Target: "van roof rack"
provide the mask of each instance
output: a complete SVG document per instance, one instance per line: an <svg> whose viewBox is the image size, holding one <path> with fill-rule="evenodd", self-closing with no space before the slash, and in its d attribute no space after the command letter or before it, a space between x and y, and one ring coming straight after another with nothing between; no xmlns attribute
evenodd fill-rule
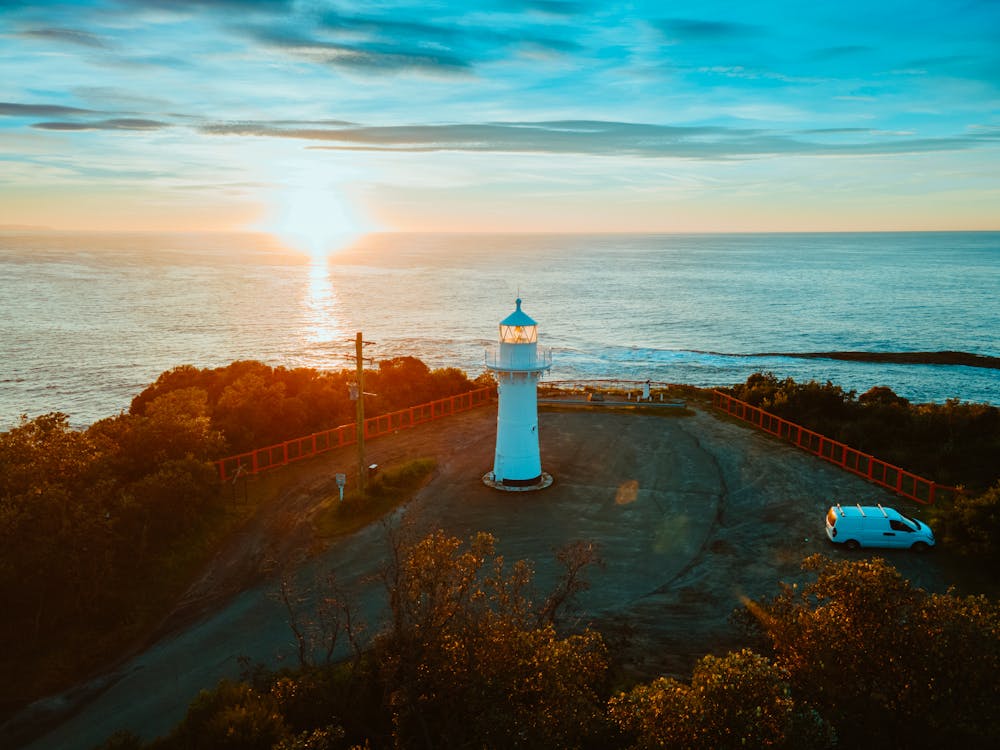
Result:
<svg viewBox="0 0 1000 750"><path fill-rule="evenodd" d="M840 503L837 503L836 506L840 512L840 514L842 517L844 516L844 512L842 507Z"/></svg>
<svg viewBox="0 0 1000 750"><path fill-rule="evenodd" d="M882 504L878 503L877 506L882 513L884 517L888 518L888 516L885 510L881 505Z"/></svg>
<svg viewBox="0 0 1000 750"><path fill-rule="evenodd" d="M862 517L866 517L866 515L860 503L857 503L857 507Z"/></svg>

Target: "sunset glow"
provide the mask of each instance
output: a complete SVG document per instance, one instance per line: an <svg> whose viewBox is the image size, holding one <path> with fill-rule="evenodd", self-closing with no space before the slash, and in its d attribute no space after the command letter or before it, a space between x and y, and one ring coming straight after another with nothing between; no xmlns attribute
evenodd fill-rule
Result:
<svg viewBox="0 0 1000 750"><path fill-rule="evenodd" d="M374 228L372 223L359 216L343 195L334 188L319 185L291 188L277 195L274 200L275 205L268 209L274 220L262 222L260 229L274 235L291 249L305 253L315 260L321 260L349 244L360 236Z"/></svg>
<svg viewBox="0 0 1000 750"><path fill-rule="evenodd" d="M425 4L230 0L214 3L149 0L84 0L0 4L3 75L0 99L0 225L79 229L268 229L313 256L323 256L354 234L371 230L528 232L950 230L1000 228L1000 44L1000 4L971 2L959 10L945 3L705 3L476 2Z"/></svg>

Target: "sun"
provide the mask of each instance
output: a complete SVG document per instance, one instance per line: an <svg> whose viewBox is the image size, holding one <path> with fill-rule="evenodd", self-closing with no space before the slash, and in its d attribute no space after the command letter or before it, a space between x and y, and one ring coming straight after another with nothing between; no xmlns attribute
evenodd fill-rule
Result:
<svg viewBox="0 0 1000 750"><path fill-rule="evenodd" d="M288 247L308 255L315 261L324 260L332 253L349 245L358 237L375 229L355 205L346 189L329 185L310 185L306 186L287 186L277 192L272 202L271 219L265 222L263 229L279 238Z"/></svg>

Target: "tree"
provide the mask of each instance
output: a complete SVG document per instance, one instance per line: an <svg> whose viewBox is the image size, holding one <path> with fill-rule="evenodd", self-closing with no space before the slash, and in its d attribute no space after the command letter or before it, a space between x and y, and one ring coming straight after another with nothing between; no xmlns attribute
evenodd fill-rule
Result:
<svg viewBox="0 0 1000 750"><path fill-rule="evenodd" d="M184 719L163 742L164 746L197 750L269 750L280 741L288 737L289 733L281 713L279 700L273 693L260 691L245 683L223 680L214 690L201 692L191 704Z"/></svg>
<svg viewBox="0 0 1000 750"><path fill-rule="evenodd" d="M284 383L271 381L259 373L251 372L236 380L223 391L216 406L216 422L225 434L232 450L243 451L277 442L283 438L282 409L285 396Z"/></svg>
<svg viewBox="0 0 1000 750"><path fill-rule="evenodd" d="M609 704L610 715L632 742L631 747L640 750L648 748L683 748L693 750L712 750L730 748L805 748L816 749L833 746L834 737L830 728L814 711L798 709L792 697L787 674L765 657L745 649L722 657L704 656L696 666L689 685L671 678L660 678L648 684L642 684L612 699Z"/></svg>
<svg viewBox="0 0 1000 750"><path fill-rule="evenodd" d="M931 512L933 525L941 542L965 556L996 565L1000 560L1000 480L988 490L980 495L959 495L951 503L935 506Z"/></svg>
<svg viewBox="0 0 1000 750"><path fill-rule="evenodd" d="M834 724L845 746L930 748L943 746L1000 747L1000 685L995 678L1000 668L1000 604L981 597L960 597L954 594L931 594L913 587L882 558L835 562L816 554L804 561L803 568L817 573L817 580L802 587L786 585L775 599L751 607L774 648L776 666L786 671L795 696L815 707Z"/></svg>
<svg viewBox="0 0 1000 750"><path fill-rule="evenodd" d="M572 747L582 745L588 737L603 730L602 711L596 690L607 668L606 649L600 635L588 630L562 639L551 625L538 625L538 617L526 593L532 572L522 560L510 566L495 551L495 540L490 534L478 533L465 544L438 531L412 545L392 544L392 561L384 575L390 603L390 626L375 644L397 746L456 747Z"/></svg>

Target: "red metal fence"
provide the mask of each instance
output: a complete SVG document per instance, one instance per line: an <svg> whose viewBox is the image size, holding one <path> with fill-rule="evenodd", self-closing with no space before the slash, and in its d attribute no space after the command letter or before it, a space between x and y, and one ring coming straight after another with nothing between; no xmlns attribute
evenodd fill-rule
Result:
<svg viewBox="0 0 1000 750"><path fill-rule="evenodd" d="M762 430L785 440L846 470L892 491L901 496L923 504L932 504L944 495L960 494L961 490L933 482L813 431L718 391L713 391L713 406L758 427Z"/></svg>
<svg viewBox="0 0 1000 750"><path fill-rule="evenodd" d="M216 462L221 480L231 480L241 468L243 474L255 474L356 442L355 422L222 459ZM365 419L365 439L373 438L471 409L490 401L494 390L488 387Z"/></svg>

